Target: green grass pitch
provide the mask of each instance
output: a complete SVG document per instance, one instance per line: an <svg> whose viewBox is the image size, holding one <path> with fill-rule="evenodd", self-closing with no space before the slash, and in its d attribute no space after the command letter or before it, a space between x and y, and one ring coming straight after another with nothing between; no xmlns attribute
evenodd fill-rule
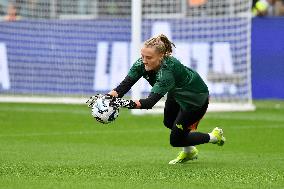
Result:
<svg viewBox="0 0 284 189"><path fill-rule="evenodd" d="M180 149L169 146L169 130L162 125L162 115L132 116L128 110L121 111L119 117L114 123L107 125L101 125L91 117L89 109L82 105L61 105L0 103L0 188L113 188L117 189L138 188L152 189L193 188L284 188L284 101L255 101L257 108L256 112L208 113L201 122L198 130L202 132L208 132L216 126L222 127L227 141L222 148L212 144L199 145L199 159L182 165L168 165L168 161L175 158Z"/></svg>

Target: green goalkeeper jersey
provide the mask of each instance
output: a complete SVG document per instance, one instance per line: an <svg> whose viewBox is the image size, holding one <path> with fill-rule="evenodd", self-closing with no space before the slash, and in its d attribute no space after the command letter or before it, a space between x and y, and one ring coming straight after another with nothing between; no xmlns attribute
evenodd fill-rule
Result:
<svg viewBox="0 0 284 189"><path fill-rule="evenodd" d="M128 76L135 80L138 80L142 77L146 79L152 87L151 92L159 94L163 96L168 92L168 98L174 98L181 108L185 110L189 110L198 108L202 106L208 98L209 94L207 86L197 72L187 67L180 63L180 61L175 58L171 56L164 59L159 70L155 71L146 71L143 63L141 58L136 61L131 68L128 74Z"/></svg>

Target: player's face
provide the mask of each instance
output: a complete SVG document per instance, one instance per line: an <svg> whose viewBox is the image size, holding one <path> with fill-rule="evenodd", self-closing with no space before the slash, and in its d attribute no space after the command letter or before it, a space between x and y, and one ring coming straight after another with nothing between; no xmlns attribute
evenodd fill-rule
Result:
<svg viewBox="0 0 284 189"><path fill-rule="evenodd" d="M146 71L154 70L158 70L160 68L161 62L163 55L163 54L156 51L155 48L151 47L143 47L141 50L142 61L143 61L145 68Z"/></svg>

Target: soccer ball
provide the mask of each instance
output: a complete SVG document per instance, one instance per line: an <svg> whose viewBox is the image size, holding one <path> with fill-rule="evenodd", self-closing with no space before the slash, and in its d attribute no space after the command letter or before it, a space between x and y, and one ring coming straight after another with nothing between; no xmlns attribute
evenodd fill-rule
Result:
<svg viewBox="0 0 284 189"><path fill-rule="evenodd" d="M98 121L104 124L107 124L113 121L118 117L119 113L119 108L113 107L109 105L110 101L110 99L106 99L103 95L102 97L99 97L93 105L92 108L92 116Z"/></svg>

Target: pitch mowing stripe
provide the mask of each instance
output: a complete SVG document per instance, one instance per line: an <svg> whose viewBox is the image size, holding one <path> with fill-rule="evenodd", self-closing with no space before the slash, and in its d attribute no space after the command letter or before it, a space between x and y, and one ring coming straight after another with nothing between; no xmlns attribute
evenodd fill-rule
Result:
<svg viewBox="0 0 284 189"><path fill-rule="evenodd" d="M93 135L107 133L105 134L116 133L145 133L145 132L149 133L153 133L153 132L157 133L166 132L166 130L164 129L132 129L130 130L116 130L111 132L108 130L102 130L90 132L91 131L85 131L71 132L61 132L43 133L28 133L10 134L0 134L0 138L9 137L26 137L43 136L55 136L74 135Z"/></svg>
<svg viewBox="0 0 284 189"><path fill-rule="evenodd" d="M273 129L283 129L284 127L284 125L278 125L276 124L267 126L267 125L241 125L242 126L238 125L231 124L227 127L230 127L230 129L239 130L243 130L258 129L262 129L266 130Z"/></svg>
<svg viewBox="0 0 284 189"><path fill-rule="evenodd" d="M89 110L86 106L86 110L82 110L81 108L75 109L77 110L71 109L61 109L57 107L55 108L47 108L27 107L29 108L23 107L0 107L0 111L5 111L22 112L34 112L39 113L37 112L44 113L63 113L80 114L86 114L90 113L90 108Z"/></svg>
<svg viewBox="0 0 284 189"><path fill-rule="evenodd" d="M42 133L29 133L9 134L0 134L0 138L13 137L26 137L45 136L57 136L80 135L91 135L106 134L110 134L110 132L109 130L106 131L102 130L98 130L100 131L96 131L90 132L91 131L85 132L81 131L75 132L62 132ZM129 130L116 130L111 132L112 133L156 133L167 132L163 129L142 129L144 130L138 129L133 129ZM267 126L257 126L249 125L241 126L241 127L238 125L230 125L230 129L235 129L232 127L236 126L238 130L246 130L254 128L263 129L267 129ZM272 125L268 127L271 129L283 128L284 126L278 125Z"/></svg>
<svg viewBox="0 0 284 189"><path fill-rule="evenodd" d="M207 114L206 113L205 118L215 119L226 120L242 120L247 121L245 120L256 121L270 121L274 123L275 122L280 122L284 124L284 117L278 115L272 114L267 115L267 117L262 116L261 118L259 115L250 115L252 114L246 115L239 115L241 114L235 115L230 114L228 115L223 114L221 115L217 115Z"/></svg>
<svg viewBox="0 0 284 189"><path fill-rule="evenodd" d="M205 116L205 118L215 119L234 120L244 120L259 121L263 121L282 122L284 125L284 117L273 114L270 114L266 117L260 117L257 115L250 115L252 114L246 115L235 115L235 116L231 114L227 115L225 114L215 115L208 113ZM18 108L12 107L10 108L6 107L4 108L0 108L0 111L7 111L20 112L24 112L47 113L66 113L83 115L89 115L91 111L89 111L91 110L86 108L86 110L78 109L79 110L69 109L61 109L55 108L57 109L45 108Z"/></svg>

